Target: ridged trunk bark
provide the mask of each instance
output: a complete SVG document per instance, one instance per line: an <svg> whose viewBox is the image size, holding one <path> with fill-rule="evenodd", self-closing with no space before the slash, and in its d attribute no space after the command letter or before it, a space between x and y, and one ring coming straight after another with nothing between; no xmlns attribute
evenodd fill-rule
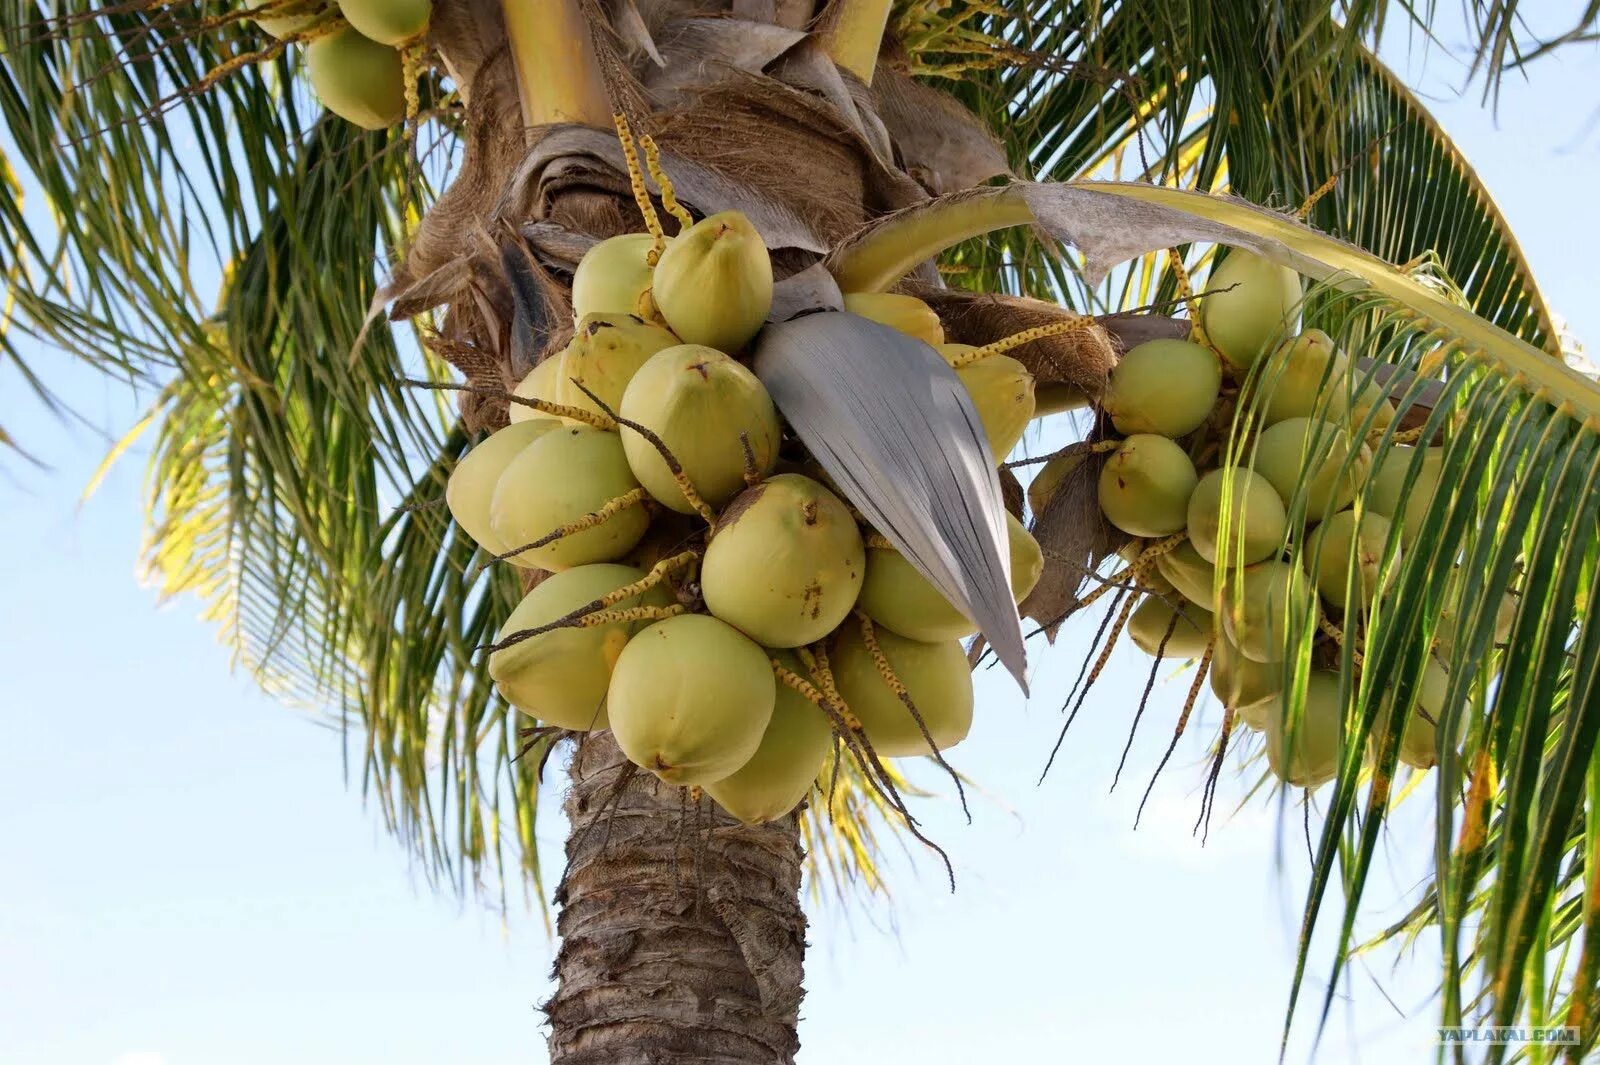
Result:
<svg viewBox="0 0 1600 1065"><path fill-rule="evenodd" d="M802 853L795 816L755 828L738 824L706 797L696 805L685 790L663 784L647 773L635 771L606 731L585 735L572 755L566 809L570 824L564 877L556 894L560 947L555 966L558 990L546 1005L551 1065L721 1065L792 1062L796 1052L806 921L799 899Z"/></svg>

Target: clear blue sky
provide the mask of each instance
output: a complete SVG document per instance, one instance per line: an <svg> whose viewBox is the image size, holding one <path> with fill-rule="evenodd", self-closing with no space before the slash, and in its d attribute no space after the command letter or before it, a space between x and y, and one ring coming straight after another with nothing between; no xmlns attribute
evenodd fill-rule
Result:
<svg viewBox="0 0 1600 1065"><path fill-rule="evenodd" d="M481 904L433 896L342 775L338 737L272 702L229 671L225 652L188 601L162 605L135 581L143 456L126 459L86 506L78 497L108 438L44 414L11 378L0 378L0 421L52 466L46 471L0 466L0 559L5 559L0 646L0 1061L7 1065L409 1065L545 1061L538 1003L547 995L553 948L536 913L514 910L505 921ZM896 901L852 914L814 908L801 1062L913 1061L933 1065L999 1060L1120 1060L1133 1041L1155 1041L1160 1056L1239 1065L1275 1062L1306 859L1295 818L1280 841L1275 809L1260 799L1229 819L1248 783L1226 776L1208 846L1191 837L1203 751L1198 741L1181 746L1137 832L1131 826L1139 795L1166 740L1184 681L1160 687L1117 793L1106 793L1145 671L1137 652L1122 652L1042 788L1033 783L1061 719L1048 696L1027 705L992 673L981 680L979 725L956 761L989 790L969 828L946 803L927 819L958 865L959 893L947 895L936 863L920 859L896 879ZM1600 169L1600 52L1588 46L1537 66L1530 86L1508 81L1497 122L1454 90L1462 71L1439 53L1411 68L1507 213L1553 304L1592 345L1600 345L1600 212L1593 186ZM1424 945L1410 961L1379 954L1355 979L1354 1002L1337 1004L1325 1040L1326 1061L1418 1062L1431 1032L1434 950ZM120 430L139 412L117 384L66 371L54 378L91 423ZM1377 896L1399 899L1425 866L1427 837L1402 825L1391 842L1397 870L1373 883ZM1088 634L1075 630L1049 655L1034 690L1061 691ZM543 832L551 864L564 826L551 818ZM1210 737L1218 715L1208 706L1194 735Z"/></svg>

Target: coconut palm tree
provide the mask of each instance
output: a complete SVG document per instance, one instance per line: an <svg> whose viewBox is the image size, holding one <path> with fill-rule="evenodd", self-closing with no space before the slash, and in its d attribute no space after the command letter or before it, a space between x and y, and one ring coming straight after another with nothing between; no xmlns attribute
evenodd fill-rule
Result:
<svg viewBox="0 0 1600 1065"><path fill-rule="evenodd" d="M781 279L822 264L846 291L914 290L938 310L950 339L979 345L1044 325L1017 350L1045 395L1098 397L1115 353L1150 337L1187 335L1190 276L1226 244L1283 264L1315 280L1304 312L1372 370L1402 414L1374 447L1444 435L1442 491L1423 504L1386 614L1355 640L1318 643L1348 707L1337 777L1322 807L1302 944L1340 889L1339 967L1357 950L1353 921L1395 791L1398 738L1376 724L1418 690L1441 613L1462 619L1440 660L1466 741L1438 764L1436 874L1389 937L1435 934L1443 945L1442 1019L1572 1024L1594 1046L1600 958L1600 491L1600 389L1562 364L1559 333L1507 225L1452 142L1372 49L1388 21L1427 23L1432 4L1032 0L434 0L425 32L401 42L404 120L370 132L325 111L306 86L306 52L345 27L338 8L306 0L259 4L12 0L3 26L0 239L10 296L3 350L48 403L60 403L21 361L18 337L35 337L151 395L150 412L127 436L150 444L148 563L164 594L198 596L244 666L270 690L334 716L364 791L449 890L546 893L533 842L550 755L568 749L566 862L553 893L562 943L548 1015L553 1062L791 1061L796 1051L804 943L802 863L843 892L878 889L878 841L913 826L900 777L836 755L807 808L772 823L746 827L702 797L637 774L608 736L544 729L497 698L478 652L524 592L518 575L486 560L439 505L449 473L474 439L506 422L509 389L570 335L571 270L594 241L680 215L739 209L761 230ZM1110 587L1112 640L1132 603L1104 582L1114 551L1090 497L1063 490L1032 519L1049 564L1027 613L1053 631ZM1594 28L1595 10L1560 40L1531 40L1511 3L1472 3L1484 82ZM659 168L631 173L614 115L660 147ZM1507 632L1489 607L1511 594L1516 607Z"/></svg>

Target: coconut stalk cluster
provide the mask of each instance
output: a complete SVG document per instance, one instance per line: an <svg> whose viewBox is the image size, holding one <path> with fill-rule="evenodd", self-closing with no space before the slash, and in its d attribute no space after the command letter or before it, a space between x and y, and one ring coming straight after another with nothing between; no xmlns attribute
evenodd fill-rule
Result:
<svg viewBox="0 0 1600 1065"><path fill-rule="evenodd" d="M253 21L274 39L303 41L307 77L317 98L329 111L366 130L380 130L399 124L415 106L416 65L432 12L432 0L282 0L266 4Z"/></svg>
<svg viewBox="0 0 1600 1065"><path fill-rule="evenodd" d="M658 226L598 242L577 263L572 286L574 330L570 344L546 356L511 392L510 423L469 449L450 477L446 501L455 520L492 559L540 574L489 648L489 672L502 696L543 725L580 732L608 728L630 762L670 784L700 789L746 824L783 818L804 800L838 746L888 784L880 759L940 755L966 738L973 721L973 687L964 640L979 629L841 498L822 468L789 430L748 360L771 310L775 283L769 250L746 216L730 210L696 220L667 196L680 227L670 238ZM1007 454L1034 413L1033 378L1015 359L946 342L938 317L926 303L904 294L846 294L845 309L928 343L956 365L998 457ZM1008 520L1013 598L1026 597L1043 570L1042 552L1020 520Z"/></svg>
<svg viewBox="0 0 1600 1065"><path fill-rule="evenodd" d="M1341 646L1349 642L1359 667L1362 634L1438 492L1443 447L1393 445L1376 462L1372 445L1392 430L1396 409L1384 389L1355 366L1324 331L1295 329L1302 298L1300 277L1292 271L1236 249L1214 270L1199 303L1199 327L1190 340L1160 339L1134 347L1117 363L1100 406L1111 431L1103 443L1066 450L1043 465L1029 492L1039 510L1063 479L1094 453L1104 457L1095 488L1104 518L1130 539L1122 552L1138 594L1126 601L1115 632L1157 658L1195 659L1234 721L1264 734L1268 765L1280 781L1309 790L1334 778L1341 760L1346 705L1336 668ZM1436 765L1449 676L1430 654L1416 701L1400 720L1399 761L1422 770ZM1500 607L1498 640L1506 637L1515 607L1511 600ZM1451 627L1446 617L1435 638L1447 648ZM1393 724L1381 722L1372 734L1375 745Z"/></svg>

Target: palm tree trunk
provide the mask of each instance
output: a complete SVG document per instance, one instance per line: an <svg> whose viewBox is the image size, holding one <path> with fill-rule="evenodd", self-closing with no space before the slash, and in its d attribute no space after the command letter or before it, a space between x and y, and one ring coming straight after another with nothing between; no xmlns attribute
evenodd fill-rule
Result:
<svg viewBox="0 0 1600 1065"><path fill-rule="evenodd" d="M606 731L583 736L571 760L566 871L556 894L561 945L555 967L558 989L546 1005L551 1065L675 1065L679 1063L786 1063L796 1052L806 921L799 902L801 849L796 817L757 827L741 826L704 797L697 804L686 792L633 769Z"/></svg>

